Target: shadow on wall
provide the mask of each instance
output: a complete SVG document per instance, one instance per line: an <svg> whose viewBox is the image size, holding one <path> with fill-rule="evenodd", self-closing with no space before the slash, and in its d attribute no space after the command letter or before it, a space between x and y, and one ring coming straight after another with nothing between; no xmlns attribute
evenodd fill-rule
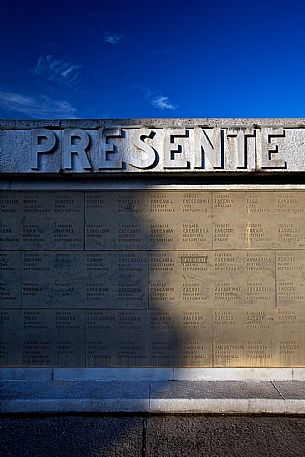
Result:
<svg viewBox="0 0 305 457"><path fill-rule="evenodd" d="M273 363L283 366L304 366L304 309L300 307L288 308L289 303L284 301L276 309L275 265L291 265L294 276L298 275L296 266L302 265L303 251L294 252L293 260L287 244L276 261L276 253L270 246L275 232L271 216L260 218L265 238L264 249L259 248L260 239L257 235L257 214L254 210L243 219L242 209L246 207L240 192L232 200L228 192L220 192L212 201L212 192L157 190L141 191L120 190L110 191L11 192L1 196L2 218L1 265L3 269L2 296L2 366L55 367L120 368L242 366L269 366ZM111 428L103 445L105 450L132 430L127 419L122 426ZM249 208L264 208L267 204L252 195L247 204ZM212 239L212 207L218 207L221 218L214 217L215 233ZM278 281L286 281L287 268L277 269ZM238 243L246 233L247 249ZM280 358L272 361L275 350ZM271 209L276 206L268 200Z"/></svg>
<svg viewBox="0 0 305 457"><path fill-rule="evenodd" d="M154 193L141 191L121 191L100 193L86 193L87 207L86 213L87 259L94 258L100 249L104 258L105 273L95 281L97 288L102 284L105 294L97 300L95 305L98 309L86 311L94 328L88 328L89 323L87 320L87 366L138 367L169 367L181 364L182 343L181 338L181 323L175 314L175 303L177 292L171 281L175 273L173 263L168 252L160 249L161 244L168 246L173 237L168 230L170 215L163 210L172 206L163 199L158 192ZM102 207L96 210L94 201L102 195L103 200ZM96 330L97 319L104 328ZM90 272L87 277L92 287L92 277ZM87 292L87 304L91 308L90 298ZM100 337L102 346L97 346Z"/></svg>
<svg viewBox="0 0 305 457"><path fill-rule="evenodd" d="M8 317L3 334L7 341L7 347L4 365L29 367L148 368L185 366L192 363L205 365L211 361L211 351L198 344L199 336L211 332L206 311L188 309L187 298L191 290L197 290L192 266L206 262L205 256L191 254L189 250L181 250L184 225L190 229L193 223L188 216L184 222L178 209L182 204L182 196L176 193L155 191L125 191L51 192L8 192L4 205L7 210L5 223L15 231L4 247L2 260L6 266L6 288L11 306L4 309ZM122 418L109 425L111 418L104 418L106 433L99 429L99 452L111 452L124 442L129 443L132 435L136 441L142 435L142 418ZM69 420L72 424L82 422L86 436L94 434L97 421L83 417ZM51 418L31 419L37 431L52 431L53 423ZM88 398L98 398L98 383L89 382ZM65 392L58 393L68 398L76 392L69 392L69 383L66 383ZM41 392L41 386L34 382L32 390ZM55 450L63 438L59 438L53 445ZM83 450L87 449L87 443L82 443Z"/></svg>

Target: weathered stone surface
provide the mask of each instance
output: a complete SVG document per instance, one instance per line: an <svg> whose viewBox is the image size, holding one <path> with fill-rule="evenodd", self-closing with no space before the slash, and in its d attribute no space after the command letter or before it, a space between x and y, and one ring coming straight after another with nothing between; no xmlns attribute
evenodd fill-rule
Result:
<svg viewBox="0 0 305 457"><path fill-rule="evenodd" d="M21 121L0 121L0 172L11 174L78 174L113 173L117 174L132 173L192 173L271 172L305 172L304 164L305 150L304 146L305 128L303 119L118 119L103 120Z"/></svg>

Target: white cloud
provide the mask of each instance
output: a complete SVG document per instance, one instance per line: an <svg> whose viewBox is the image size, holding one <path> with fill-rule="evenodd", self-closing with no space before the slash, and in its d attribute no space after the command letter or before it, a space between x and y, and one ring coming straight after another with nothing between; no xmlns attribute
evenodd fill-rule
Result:
<svg viewBox="0 0 305 457"><path fill-rule="evenodd" d="M135 89L140 91L153 107L160 110L176 110L179 106L175 104L171 102L170 103L169 97L162 95L158 95L159 91L153 90L147 87L144 87L140 85L138 85L134 86Z"/></svg>
<svg viewBox="0 0 305 457"><path fill-rule="evenodd" d="M157 96L153 98L151 102L154 107L161 110L175 110L177 107L177 105L175 105L170 102L168 97L164 96Z"/></svg>
<svg viewBox="0 0 305 457"><path fill-rule="evenodd" d="M106 34L104 37L104 41L113 45L117 44L122 39L122 35L120 34L116 34L117 33L113 34Z"/></svg>
<svg viewBox="0 0 305 457"><path fill-rule="evenodd" d="M73 90L77 91L81 88L82 84L80 76L80 71L82 66L78 64L72 64L62 59L57 59L50 55L42 56L38 58L34 72L35 73L47 79L47 80L56 82Z"/></svg>
<svg viewBox="0 0 305 457"><path fill-rule="evenodd" d="M69 102L65 101L54 100L44 95L40 95L36 97L26 95L18 93L0 92L0 107L9 112L18 112L33 118L43 118L47 119L64 118L75 118L76 108L72 106Z"/></svg>

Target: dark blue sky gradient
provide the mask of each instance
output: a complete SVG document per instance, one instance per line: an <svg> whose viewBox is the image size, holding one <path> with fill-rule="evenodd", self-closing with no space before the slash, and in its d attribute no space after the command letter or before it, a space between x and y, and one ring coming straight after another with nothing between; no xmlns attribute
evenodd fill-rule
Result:
<svg viewBox="0 0 305 457"><path fill-rule="evenodd" d="M11 1L2 4L0 11L1 60L0 73L0 118L45 118L164 117L305 117L305 1L300 1L208 1L190 0L184 3L176 1L105 1L89 0L85 2L69 1Z"/></svg>

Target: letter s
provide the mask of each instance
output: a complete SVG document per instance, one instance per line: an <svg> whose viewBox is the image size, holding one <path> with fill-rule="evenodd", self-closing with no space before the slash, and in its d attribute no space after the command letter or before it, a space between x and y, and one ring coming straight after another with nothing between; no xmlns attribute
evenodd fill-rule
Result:
<svg viewBox="0 0 305 457"><path fill-rule="evenodd" d="M133 151L133 157L130 158L130 165L142 169L146 169L155 167L158 163L159 157L157 152L152 146L145 142L145 139L153 139L157 132L144 128L139 130L139 134L137 130L133 138L133 145L135 148Z"/></svg>

